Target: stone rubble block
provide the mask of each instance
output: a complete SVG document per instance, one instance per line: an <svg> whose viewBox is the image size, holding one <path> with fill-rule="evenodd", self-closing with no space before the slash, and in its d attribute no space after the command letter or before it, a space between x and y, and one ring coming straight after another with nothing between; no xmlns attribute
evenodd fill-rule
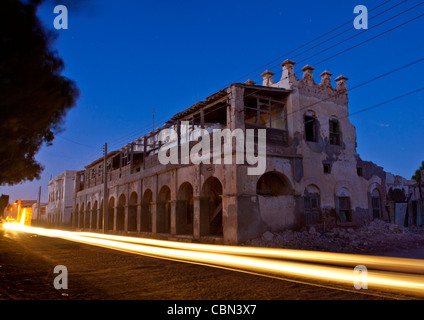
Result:
<svg viewBox="0 0 424 320"><path fill-rule="evenodd" d="M389 250L415 247L422 245L424 248L424 228L415 226L407 228L380 220L374 220L368 224L361 227L354 228L350 227L345 228L341 227L336 227L329 229L324 233L317 232L317 228L312 226L307 229L305 227L300 231L287 230L285 231L272 233L268 231L263 234L262 237L248 241L243 245L296 249L312 250L336 252L345 252L358 253Z"/></svg>

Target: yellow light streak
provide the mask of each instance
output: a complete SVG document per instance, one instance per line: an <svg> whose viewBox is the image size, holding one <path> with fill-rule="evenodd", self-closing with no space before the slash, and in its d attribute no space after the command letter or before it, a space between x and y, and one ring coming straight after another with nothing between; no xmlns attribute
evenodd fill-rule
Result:
<svg viewBox="0 0 424 320"><path fill-rule="evenodd" d="M328 283L342 284L352 288L354 281L358 280L357 275L353 273L353 268L335 266L337 257L342 257L340 264L350 263L356 266L361 264L369 267L364 261L371 261L375 269L379 267L378 263L383 262L382 267L388 267L392 258L395 262L391 266L401 265L408 270L408 261L411 261L411 269L416 269L420 262L422 267L422 262L418 259L402 259L400 264L397 258L381 257L373 257L378 259L373 260L371 256L352 255L348 260L349 255L297 250L275 250L264 248L234 247L224 246L193 244L128 237L128 241L124 242L127 237L95 234L83 232L74 232L30 227L14 223L16 224L5 224L5 229L10 230L28 232L50 237L56 237L92 245L139 254L205 265L251 272L280 277L293 277ZM368 269L366 280L370 289L381 290L388 290L392 292L411 294L424 298L424 280L422 275ZM322 263L331 257L333 266L315 264L318 261ZM280 260L288 256L290 261ZM135 239L141 240L136 243Z"/></svg>
<svg viewBox="0 0 424 320"><path fill-rule="evenodd" d="M25 207L22 211L21 219L20 220L20 224L23 224L21 225L25 224L25 219L26 211Z"/></svg>
<svg viewBox="0 0 424 320"><path fill-rule="evenodd" d="M401 272L407 272L424 274L424 261L419 259L415 259L388 257L365 255L324 252L303 250L251 247L214 245L179 242L142 238L83 232L79 232L80 235L89 237L136 243L150 245L191 250L243 255L251 255L269 258L288 259L292 260L331 264L348 266L365 265L369 268L376 268L383 270Z"/></svg>

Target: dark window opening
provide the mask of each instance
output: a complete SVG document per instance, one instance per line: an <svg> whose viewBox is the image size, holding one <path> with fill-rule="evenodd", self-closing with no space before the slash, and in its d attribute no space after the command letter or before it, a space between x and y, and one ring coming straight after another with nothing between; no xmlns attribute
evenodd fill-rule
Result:
<svg viewBox="0 0 424 320"><path fill-rule="evenodd" d="M331 168L330 164L323 164L323 170L325 174L330 174L331 172Z"/></svg>
<svg viewBox="0 0 424 320"><path fill-rule="evenodd" d="M340 145L341 140L340 137L340 128L338 120L333 119L329 121L330 142L330 144L335 145Z"/></svg>
<svg viewBox="0 0 424 320"><path fill-rule="evenodd" d="M204 109L204 122L205 126L207 126L211 124L220 124L220 125L225 127L227 124L227 103L223 102L212 107ZM199 115L194 117L194 124L196 125L200 125L201 121L200 117L200 113Z"/></svg>
<svg viewBox="0 0 424 320"><path fill-rule="evenodd" d="M317 141L316 126L316 118L312 116L309 116L305 115L304 119L305 133L305 137L306 141L315 142Z"/></svg>
<svg viewBox="0 0 424 320"><path fill-rule="evenodd" d="M246 96L244 99L245 115L245 122L248 123L267 128L273 128L275 129L286 130L285 111L285 107L283 101L277 101L267 97Z"/></svg>
<svg viewBox="0 0 424 320"><path fill-rule="evenodd" d="M371 195L371 200L372 214L374 219L379 218L380 218L381 214L381 205L380 194L378 190L376 189L374 189Z"/></svg>
<svg viewBox="0 0 424 320"><path fill-rule="evenodd" d="M350 197L340 197L338 198L339 202L339 215L341 222L348 222L352 221L350 206Z"/></svg>
<svg viewBox="0 0 424 320"><path fill-rule="evenodd" d="M372 207L373 217L374 219L379 218L380 218L380 198L378 197L372 197Z"/></svg>
<svg viewBox="0 0 424 320"><path fill-rule="evenodd" d="M363 169L359 167L357 169L357 175L361 177L363 176Z"/></svg>

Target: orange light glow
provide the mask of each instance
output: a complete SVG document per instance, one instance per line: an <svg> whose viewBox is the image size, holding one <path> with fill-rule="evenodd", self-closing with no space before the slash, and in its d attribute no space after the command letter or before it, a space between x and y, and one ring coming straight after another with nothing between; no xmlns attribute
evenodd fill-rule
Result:
<svg viewBox="0 0 424 320"><path fill-rule="evenodd" d="M19 222L19 223L23 225L25 224L25 220L26 210L25 207L22 211L21 218Z"/></svg>

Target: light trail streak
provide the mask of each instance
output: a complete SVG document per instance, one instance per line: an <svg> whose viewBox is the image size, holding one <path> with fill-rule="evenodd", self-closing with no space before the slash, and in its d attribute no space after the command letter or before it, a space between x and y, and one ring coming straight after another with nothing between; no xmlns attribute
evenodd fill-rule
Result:
<svg viewBox="0 0 424 320"><path fill-rule="evenodd" d="M407 272L424 274L424 261L419 259L412 259L376 256L325 252L301 250L251 247L213 245L192 243L188 243L160 240L153 239L101 234L85 232L81 232L80 235L89 237L150 245L190 250L242 255L257 256L267 258L287 259L291 260L349 266L353 267L357 265L365 265L369 268L399 272Z"/></svg>
<svg viewBox="0 0 424 320"><path fill-rule="evenodd" d="M321 252L308 251L305 256L301 256L302 250L291 251L279 250L274 251L267 248L262 253L262 248L234 247L180 243L176 242L166 241L167 247L159 240L136 238L129 238L128 242L124 242L126 237L107 235L98 235L82 232L73 232L40 228L36 228L15 224L4 224L5 229L36 234L51 237L57 237L69 240L132 253L198 264L280 277L293 277L328 283L335 283L353 288L353 282L359 278L353 272L353 268L316 264L317 261L322 262L333 256L332 264L336 264L335 259L339 254L323 253L325 258L315 258L320 256ZM366 281L370 289L379 290L424 297L424 279L422 275L376 270L368 270ZM417 262L423 262L417 259L402 259L402 266L407 267L407 262L411 260L412 269L418 268ZM351 260L346 258L350 255L344 254L345 259L342 264L346 262L353 263L354 259L363 257L359 255L352 255ZM303 262L289 260L277 260L287 256L294 258ZM374 263L376 268L378 260L372 260L373 256L363 256ZM373 257L382 259L388 261L393 258L381 257ZM363 264L364 260L356 261L354 265ZM134 239L138 239L141 243L135 243Z"/></svg>

